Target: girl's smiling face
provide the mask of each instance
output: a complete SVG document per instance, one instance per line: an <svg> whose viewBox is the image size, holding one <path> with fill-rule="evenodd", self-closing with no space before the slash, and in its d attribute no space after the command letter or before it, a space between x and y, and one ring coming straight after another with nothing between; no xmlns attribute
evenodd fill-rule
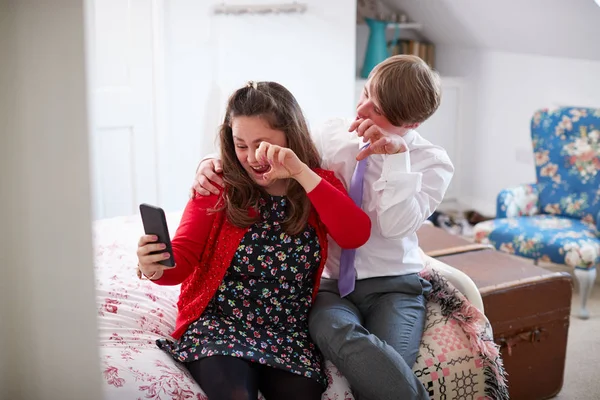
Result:
<svg viewBox="0 0 600 400"><path fill-rule="evenodd" d="M269 193L275 195L280 195L285 193L285 189L287 184L285 180L277 180L269 183L262 176L271 169L267 160L256 160L256 152L261 142L265 142L283 147L287 147L287 141L285 133L283 131L272 129L266 119L256 116L239 116L233 118L231 122L231 126L236 155L238 160L244 169L252 179Z"/></svg>

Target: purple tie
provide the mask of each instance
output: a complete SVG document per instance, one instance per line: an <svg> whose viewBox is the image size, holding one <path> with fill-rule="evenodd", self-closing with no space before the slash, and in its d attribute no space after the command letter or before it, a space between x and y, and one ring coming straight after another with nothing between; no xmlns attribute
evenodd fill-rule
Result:
<svg viewBox="0 0 600 400"><path fill-rule="evenodd" d="M356 272L354 264L356 249L343 249L341 254L340 263L340 268L338 282L338 287L341 297L345 297L355 289ZM361 207L363 195L363 180L366 168L367 157L357 163L353 176L352 175L349 191L349 195L358 207Z"/></svg>

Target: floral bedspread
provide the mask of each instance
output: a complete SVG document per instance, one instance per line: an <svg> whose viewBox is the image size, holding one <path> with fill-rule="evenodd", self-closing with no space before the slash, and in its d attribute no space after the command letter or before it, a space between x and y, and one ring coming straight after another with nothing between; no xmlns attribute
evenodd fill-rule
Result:
<svg viewBox="0 0 600 400"><path fill-rule="evenodd" d="M179 287L165 287L138 280L135 273L137 261L135 253L138 240L143 231L139 216L132 216L96 221L94 227L95 265L100 348L105 397L110 400L143 399L188 399L207 400L201 389L182 366L155 346L155 340L161 337L168 337L174 328ZM423 275L432 281L433 289L428 306L426 327L414 371L429 391L431 399L464 399L475 400L508 398L503 369L496 345L491 340L491 331L487 320L442 278L436 272L426 268ZM354 400L347 381L329 361L326 368L329 384L322 400ZM181 215L168 215L170 229L173 233Z"/></svg>

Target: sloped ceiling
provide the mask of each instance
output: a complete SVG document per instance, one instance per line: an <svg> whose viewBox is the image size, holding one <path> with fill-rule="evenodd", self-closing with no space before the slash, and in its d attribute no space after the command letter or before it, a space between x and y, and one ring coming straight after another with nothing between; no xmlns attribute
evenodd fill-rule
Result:
<svg viewBox="0 0 600 400"><path fill-rule="evenodd" d="M592 0L381 0L391 9L405 12L412 21L423 23L422 35L433 43L471 48L478 48L519 53L526 53L560 57L600 60L600 7Z"/></svg>

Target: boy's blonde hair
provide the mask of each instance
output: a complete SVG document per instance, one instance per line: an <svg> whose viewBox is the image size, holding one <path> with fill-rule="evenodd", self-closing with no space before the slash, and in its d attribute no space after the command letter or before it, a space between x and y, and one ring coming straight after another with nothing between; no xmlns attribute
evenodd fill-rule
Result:
<svg viewBox="0 0 600 400"><path fill-rule="evenodd" d="M439 75L428 66L421 58L411 55L397 55L388 58L376 66L370 73L370 95L377 100L384 116L395 126L425 122L440 106L441 93L441 85Z"/></svg>

